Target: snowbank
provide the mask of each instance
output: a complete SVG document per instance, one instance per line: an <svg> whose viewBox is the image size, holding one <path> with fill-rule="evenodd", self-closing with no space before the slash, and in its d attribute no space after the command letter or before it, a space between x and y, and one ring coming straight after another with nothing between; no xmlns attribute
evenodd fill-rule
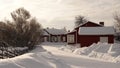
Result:
<svg viewBox="0 0 120 68"><path fill-rule="evenodd" d="M98 47L100 46L95 43L94 42L91 46L87 47L80 48L76 49L75 50L73 53L83 55L87 55L92 52L92 51ZM99 43L97 44L101 44L103 43Z"/></svg>
<svg viewBox="0 0 120 68"><path fill-rule="evenodd" d="M112 44L103 43L97 44L98 47L92 51L103 53L107 53L111 45Z"/></svg>
<svg viewBox="0 0 120 68"><path fill-rule="evenodd" d="M73 45L75 46L69 45L64 45L66 46L62 46L58 49L60 50L68 52L72 52L77 48L78 48L79 45Z"/></svg>
<svg viewBox="0 0 120 68"><path fill-rule="evenodd" d="M115 58L115 62L120 63L120 54L119 56Z"/></svg>
<svg viewBox="0 0 120 68"><path fill-rule="evenodd" d="M108 52L110 55L117 57L119 54L120 56L120 44L116 44L116 43L112 45L111 46Z"/></svg>
<svg viewBox="0 0 120 68"><path fill-rule="evenodd" d="M50 45L44 46L43 44L43 48L44 48L49 51L51 52L60 59L61 59L68 63L71 67L72 68L120 68L120 63L116 63L112 62L112 63L105 60L98 59L96 58L92 58L87 56L83 56L75 54L68 52L62 51L58 49L60 47L56 45L48 46ZM83 50L85 49L83 48L82 48ZM79 49L81 48L76 48Z"/></svg>
<svg viewBox="0 0 120 68"><path fill-rule="evenodd" d="M70 68L69 65L68 65L61 60L56 58L57 57L55 57L49 52L48 52L41 47L39 45L37 48L29 53L23 54L25 55L18 56L14 58L4 59L0 60L0 68Z"/></svg>
<svg viewBox="0 0 120 68"><path fill-rule="evenodd" d="M81 55L84 55L89 57L101 59L106 61L115 62L120 62L120 44L115 43L115 44L102 43L98 42L100 43L95 44L97 43L93 43L91 46L87 47L74 49L73 53Z"/></svg>
<svg viewBox="0 0 120 68"><path fill-rule="evenodd" d="M84 47L82 48L78 48L73 51L73 53L78 54L84 54L85 53L85 49L88 47Z"/></svg>

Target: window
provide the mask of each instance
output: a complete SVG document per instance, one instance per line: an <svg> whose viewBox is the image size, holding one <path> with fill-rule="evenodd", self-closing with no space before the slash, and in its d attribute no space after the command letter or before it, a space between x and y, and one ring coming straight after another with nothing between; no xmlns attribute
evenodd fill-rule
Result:
<svg viewBox="0 0 120 68"><path fill-rule="evenodd" d="M47 42L47 37L44 37L44 42Z"/></svg>
<svg viewBox="0 0 120 68"><path fill-rule="evenodd" d="M52 36L52 42L56 42L57 41L57 37L56 36Z"/></svg>
<svg viewBox="0 0 120 68"><path fill-rule="evenodd" d="M64 43L66 40L66 38L64 36L63 39Z"/></svg>
<svg viewBox="0 0 120 68"><path fill-rule="evenodd" d="M100 42L108 42L108 37L100 37Z"/></svg>
<svg viewBox="0 0 120 68"><path fill-rule="evenodd" d="M61 36L58 36L58 42L61 42Z"/></svg>
<svg viewBox="0 0 120 68"><path fill-rule="evenodd" d="M74 35L67 35L67 42L70 43L74 43Z"/></svg>
<svg viewBox="0 0 120 68"><path fill-rule="evenodd" d="M52 42L54 42L54 36L52 36L51 39Z"/></svg>
<svg viewBox="0 0 120 68"><path fill-rule="evenodd" d="M54 37L54 41L56 42L57 41L57 37Z"/></svg>

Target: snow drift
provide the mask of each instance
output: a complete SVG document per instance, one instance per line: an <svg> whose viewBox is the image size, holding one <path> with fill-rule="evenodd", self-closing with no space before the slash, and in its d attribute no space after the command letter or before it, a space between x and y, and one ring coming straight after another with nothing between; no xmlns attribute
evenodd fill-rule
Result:
<svg viewBox="0 0 120 68"><path fill-rule="evenodd" d="M57 57L55 57L49 52L48 52L41 47L39 45L36 49L29 53L23 54L25 55L18 56L13 58L5 59L0 60L0 68L70 68L69 65L68 65L61 60L56 58Z"/></svg>
<svg viewBox="0 0 120 68"><path fill-rule="evenodd" d="M68 46L63 46L58 49L64 51L69 52L73 52L75 48L74 46L70 46L66 45Z"/></svg>
<svg viewBox="0 0 120 68"><path fill-rule="evenodd" d="M61 47L61 50L66 51L67 50L68 52L68 49L70 53L70 51L76 54L87 56L92 58L96 58L111 62L115 62L120 63L120 44L114 43L115 44L102 43L98 42L97 44L95 43L94 43L90 46L89 47L77 48L69 46L65 46Z"/></svg>

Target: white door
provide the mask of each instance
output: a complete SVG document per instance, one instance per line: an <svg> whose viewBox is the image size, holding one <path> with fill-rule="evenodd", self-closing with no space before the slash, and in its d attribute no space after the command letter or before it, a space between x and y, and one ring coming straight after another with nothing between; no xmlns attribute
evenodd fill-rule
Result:
<svg viewBox="0 0 120 68"><path fill-rule="evenodd" d="M108 37L100 37L100 42L107 42L108 44Z"/></svg>

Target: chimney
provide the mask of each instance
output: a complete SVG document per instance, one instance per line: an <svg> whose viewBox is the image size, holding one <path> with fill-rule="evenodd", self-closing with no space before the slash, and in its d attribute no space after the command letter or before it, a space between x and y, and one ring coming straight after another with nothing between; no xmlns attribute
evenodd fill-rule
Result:
<svg viewBox="0 0 120 68"><path fill-rule="evenodd" d="M67 31L70 32L70 30Z"/></svg>
<svg viewBox="0 0 120 68"><path fill-rule="evenodd" d="M99 22L99 24L104 26L104 22Z"/></svg>

